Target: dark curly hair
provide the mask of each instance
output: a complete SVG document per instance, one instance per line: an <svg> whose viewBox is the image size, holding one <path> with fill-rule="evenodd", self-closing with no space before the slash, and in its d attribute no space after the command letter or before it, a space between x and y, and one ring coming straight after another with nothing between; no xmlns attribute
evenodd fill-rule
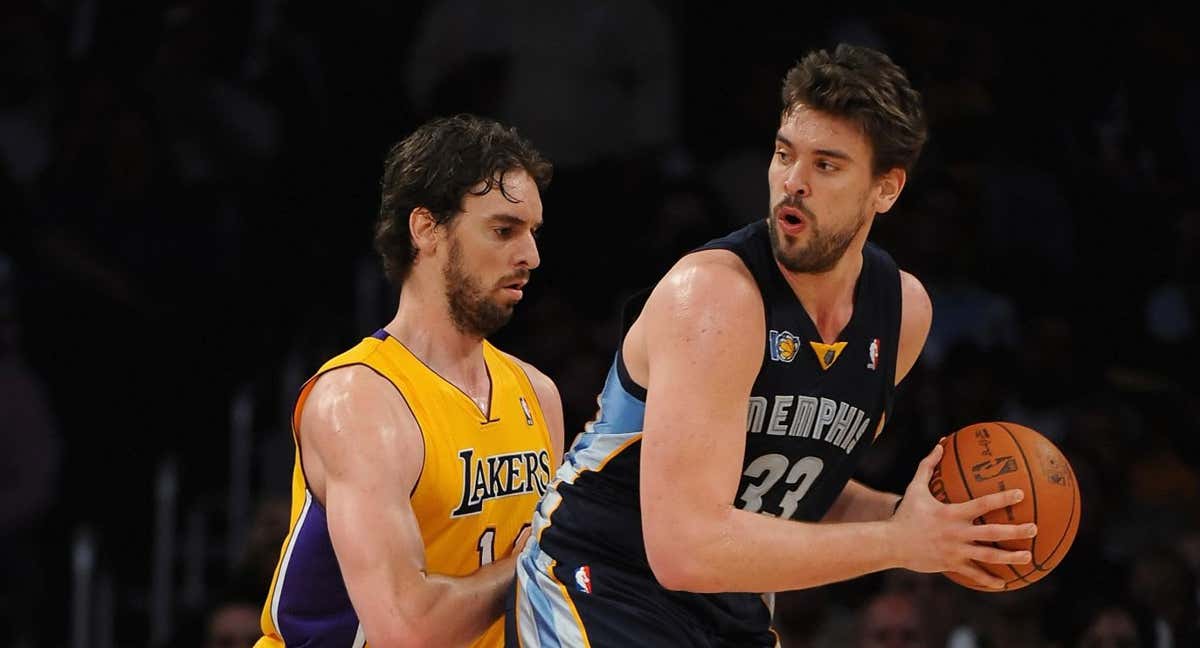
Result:
<svg viewBox="0 0 1200 648"><path fill-rule="evenodd" d="M867 47L839 44L834 51L820 50L809 53L787 72L782 91L783 113L786 117L800 104L851 121L859 126L870 142L873 152L872 173L877 176L893 168L900 167L911 173L927 138L927 127L919 93L911 86L905 72L885 54Z"/></svg>
<svg viewBox="0 0 1200 648"><path fill-rule="evenodd" d="M458 115L430 120L391 148L385 161L381 185L381 203L375 228L374 247L382 258L385 274L398 289L410 273L416 254L409 228L409 216L413 209L423 207L431 213L438 224L449 224L460 212L466 194L483 195L498 187L504 197L512 201L503 184L504 174L517 169L526 171L543 192L552 178L552 165L511 127L505 126L493 120L468 114ZM485 183L481 190L472 189L481 182Z"/></svg>

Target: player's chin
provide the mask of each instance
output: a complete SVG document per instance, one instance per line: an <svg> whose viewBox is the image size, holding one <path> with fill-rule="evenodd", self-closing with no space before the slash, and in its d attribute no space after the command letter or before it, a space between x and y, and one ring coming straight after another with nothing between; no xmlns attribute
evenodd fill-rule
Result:
<svg viewBox="0 0 1200 648"><path fill-rule="evenodd" d="M516 290L509 288L501 288L498 292L498 296L492 301L496 306L502 310L511 311L523 298L523 292L520 290Z"/></svg>
<svg viewBox="0 0 1200 648"><path fill-rule="evenodd" d="M506 323L513 315L520 299L514 299L510 297L501 296L491 300L491 303L496 317Z"/></svg>

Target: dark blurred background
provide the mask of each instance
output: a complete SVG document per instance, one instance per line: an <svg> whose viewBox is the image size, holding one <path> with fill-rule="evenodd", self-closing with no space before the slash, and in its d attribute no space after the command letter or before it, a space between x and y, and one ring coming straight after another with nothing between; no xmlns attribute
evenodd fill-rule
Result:
<svg viewBox="0 0 1200 648"><path fill-rule="evenodd" d="M553 376L563 395L569 440L590 416L616 341L618 302L657 277L688 248L767 214L766 169L778 120L781 76L807 49L844 41L879 46L904 67L925 98L932 130L928 148L895 210L879 218L871 236L924 282L934 301L934 327L921 360L901 389L896 413L859 478L899 492L936 439L970 422L1000 419L1030 425L1060 444L1075 468L1083 493L1083 522L1071 553L1050 577L1015 594L977 594L936 575L889 572L779 598L778 625L785 646L1200 646L1197 623L1200 552L1200 409L1197 398L1200 224L1200 64L1193 24L1182 15L1127 3L1066 18L1009 9L976 18L895 9L853 12L789 4L687 5L681 0L393 3L379 0L138 3L9 0L0 17L0 646L238 646L250 643L287 523L293 452L287 420L299 384L327 358L389 321L396 303L370 247L383 157L388 147L430 116L469 110L513 123L556 163L556 177L546 195L542 263L514 320L494 341Z"/></svg>

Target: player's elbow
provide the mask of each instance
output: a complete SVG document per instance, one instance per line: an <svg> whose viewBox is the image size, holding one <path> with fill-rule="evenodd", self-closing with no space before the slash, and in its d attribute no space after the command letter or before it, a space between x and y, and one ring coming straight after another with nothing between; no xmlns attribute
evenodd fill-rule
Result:
<svg viewBox="0 0 1200 648"><path fill-rule="evenodd" d="M695 524L680 524L669 521L661 520L643 527L648 562L657 581L666 589L693 592L719 591L714 589L713 576L705 548L711 544L701 537L701 530Z"/></svg>
<svg viewBox="0 0 1200 648"><path fill-rule="evenodd" d="M656 579L664 589L679 591L700 591L698 586L701 581L701 575L697 573L697 567L691 559L669 551L659 551L651 550L649 543L646 550L651 569Z"/></svg>

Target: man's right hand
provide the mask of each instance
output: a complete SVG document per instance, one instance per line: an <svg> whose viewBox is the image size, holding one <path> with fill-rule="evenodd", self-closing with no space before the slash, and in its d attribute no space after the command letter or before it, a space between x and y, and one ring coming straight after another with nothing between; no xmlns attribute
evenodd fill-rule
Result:
<svg viewBox="0 0 1200 648"><path fill-rule="evenodd" d="M929 490L929 482L944 450L939 443L928 456L920 462L914 477L908 486L896 514L888 522L894 526L895 544L901 566L916 572L957 572L984 586L1002 590L1005 581L988 573L975 563L1010 565L1028 564L1031 559L1030 551L1010 551L991 546L991 542L1030 538L1036 535L1036 524L975 524L974 520L989 512L1022 501L1024 493L1017 489L987 495L960 503L945 504L936 499Z"/></svg>

